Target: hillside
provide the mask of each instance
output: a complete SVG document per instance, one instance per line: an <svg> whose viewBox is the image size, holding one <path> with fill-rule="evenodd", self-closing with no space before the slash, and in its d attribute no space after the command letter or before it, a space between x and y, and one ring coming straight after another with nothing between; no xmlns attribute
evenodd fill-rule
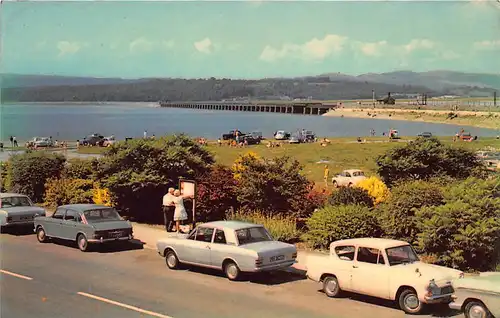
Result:
<svg viewBox="0 0 500 318"><path fill-rule="evenodd" d="M420 73L408 71L399 71L390 73L372 74L364 74L356 76L334 73L290 79L284 78L270 78L258 80L204 79L140 79L94 78L7 74L2 76L2 101L140 101L179 100L189 101L216 100L236 98L277 99L286 97L295 98L305 98L310 97L321 100L342 99L368 99L372 97L372 89L376 92L376 98L384 97L388 92L406 94L427 93L429 97L441 95L455 95L475 97L492 96L494 89L500 89L500 75L463 73L444 71L436 71Z"/></svg>

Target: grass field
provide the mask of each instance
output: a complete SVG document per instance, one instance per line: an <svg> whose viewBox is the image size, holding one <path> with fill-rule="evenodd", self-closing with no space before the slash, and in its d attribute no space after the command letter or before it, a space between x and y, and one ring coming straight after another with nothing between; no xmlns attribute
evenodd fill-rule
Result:
<svg viewBox="0 0 500 318"><path fill-rule="evenodd" d="M316 143L295 145L285 144L281 147L271 148L267 148L264 144L258 145L248 146L244 148L237 148L229 147L225 145L221 146L211 143L207 147L214 155L217 162L226 165L231 165L239 155L249 152L255 152L260 156L266 158L271 158L277 156L286 155L296 159L304 165L304 173L311 180L318 184L323 183L323 175L325 163L329 166L330 172L330 176L345 169L362 169L368 174L375 174L376 167L375 158L389 149L396 146L404 145L404 141L394 142L387 142L387 138L367 138L367 143L359 143L353 142L355 138L336 138L330 139L331 143L329 146L323 147ZM473 150L483 149L487 147L500 148L500 140L489 138L480 139L474 142L459 142L453 143L451 138L442 138L442 141L448 144L454 144L458 146ZM106 148L82 147L77 152L84 154L94 154L103 152ZM319 161L328 161L327 163Z"/></svg>

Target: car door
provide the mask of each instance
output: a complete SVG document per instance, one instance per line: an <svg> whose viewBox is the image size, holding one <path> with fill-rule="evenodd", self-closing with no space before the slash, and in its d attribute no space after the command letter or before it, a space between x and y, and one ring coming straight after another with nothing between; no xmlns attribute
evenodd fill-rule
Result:
<svg viewBox="0 0 500 318"><path fill-rule="evenodd" d="M218 267L222 268L222 264L225 258L231 254L234 250L234 245L228 245L226 240L225 233L223 229L215 229L215 234L213 239L213 243L211 246L211 266Z"/></svg>
<svg viewBox="0 0 500 318"><path fill-rule="evenodd" d="M389 282L390 268L387 261L385 260L384 255L379 249L362 246L358 246L356 255L356 259L353 266L352 277L352 290L358 293L386 299L390 299Z"/></svg>
<svg viewBox="0 0 500 318"><path fill-rule="evenodd" d="M51 216L53 217L47 218L47 222L43 224L45 231L47 235L48 236L61 238L61 227L64 217L66 210L65 208L57 208L56 212Z"/></svg>
<svg viewBox="0 0 500 318"><path fill-rule="evenodd" d="M182 252L184 256L183 261L204 266L211 266L211 252L213 236L214 232L214 228L199 226L197 230L193 239L186 242L190 245L185 246Z"/></svg>
<svg viewBox="0 0 500 318"><path fill-rule="evenodd" d="M60 229L61 237L65 239L71 240L75 240L76 242L76 236L78 232L79 218L79 213L73 210L69 209L67 209L61 224Z"/></svg>

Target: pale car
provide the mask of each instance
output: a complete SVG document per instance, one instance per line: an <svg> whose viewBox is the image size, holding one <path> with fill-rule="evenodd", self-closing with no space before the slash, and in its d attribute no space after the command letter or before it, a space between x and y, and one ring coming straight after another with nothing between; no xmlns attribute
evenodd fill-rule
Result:
<svg viewBox="0 0 500 318"><path fill-rule="evenodd" d="M374 238L361 238L337 241L330 244L330 255L318 256L311 256L307 261L307 277L316 282L320 282L326 295L330 297L337 297L342 291L346 291L396 301L401 309L409 314L417 314L421 312L426 304L449 303L453 294L452 279L463 277L463 272L450 268L428 264L419 261L418 257L412 246L406 242L394 240Z"/></svg>
<svg viewBox="0 0 500 318"><path fill-rule="evenodd" d="M51 238L55 238L73 241L76 241L79 249L84 252L88 250L90 244L97 244L121 241L128 241L133 239L133 229L131 223L123 219L114 208L101 205L89 204L71 204L67 205L59 206L53 215L49 217L36 217L34 223L34 230L40 243L45 243Z"/></svg>
<svg viewBox="0 0 500 318"><path fill-rule="evenodd" d="M500 318L500 272L494 273L482 273L478 276L461 279L453 282L455 292L453 296L453 301L449 306L453 309L460 310L464 312L465 317L470 318L489 318L493 317Z"/></svg>
<svg viewBox="0 0 500 318"><path fill-rule="evenodd" d="M46 212L43 208L35 206L29 198L28 196L22 194L12 193L0 193L0 228L15 226L32 225L36 216L45 216Z"/></svg>
<svg viewBox="0 0 500 318"><path fill-rule="evenodd" d="M178 234L158 240L157 245L158 253L166 259L167 266L171 269L176 269L181 264L193 265L222 270L229 280L237 280L244 273L266 272L285 269L296 263L297 251L294 245L274 240L267 230L261 225L236 221L217 221L199 225L188 234Z"/></svg>
<svg viewBox="0 0 500 318"><path fill-rule="evenodd" d="M102 141L102 147L111 147L115 142L116 144L116 140L114 136L110 136L108 137L104 137Z"/></svg>
<svg viewBox="0 0 500 318"><path fill-rule="evenodd" d="M332 183L334 187L346 186L349 187L354 186L360 182L366 179L366 177L363 171L358 169L351 169L349 170L344 170L341 174L337 175L332 178Z"/></svg>

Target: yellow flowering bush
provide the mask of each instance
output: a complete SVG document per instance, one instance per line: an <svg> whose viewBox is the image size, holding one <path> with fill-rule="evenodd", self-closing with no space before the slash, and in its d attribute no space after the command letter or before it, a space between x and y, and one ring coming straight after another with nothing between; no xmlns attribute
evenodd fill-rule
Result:
<svg viewBox="0 0 500 318"><path fill-rule="evenodd" d="M369 195L373 198L374 204L376 205L385 201L390 196L390 192L388 188L383 181L373 175L372 177L366 179L359 182L356 186L367 191Z"/></svg>
<svg viewBox="0 0 500 318"><path fill-rule="evenodd" d="M240 154L233 164L232 169L233 175L234 173L234 178L237 180L241 179L241 175L245 170L248 165L249 162L254 162L261 159L259 155L256 153L251 151L244 154Z"/></svg>
<svg viewBox="0 0 500 318"><path fill-rule="evenodd" d="M95 186L92 192L93 194L93 198L92 198L94 203L106 206L112 206L112 202L111 197L109 190L104 188L100 188L99 186Z"/></svg>

